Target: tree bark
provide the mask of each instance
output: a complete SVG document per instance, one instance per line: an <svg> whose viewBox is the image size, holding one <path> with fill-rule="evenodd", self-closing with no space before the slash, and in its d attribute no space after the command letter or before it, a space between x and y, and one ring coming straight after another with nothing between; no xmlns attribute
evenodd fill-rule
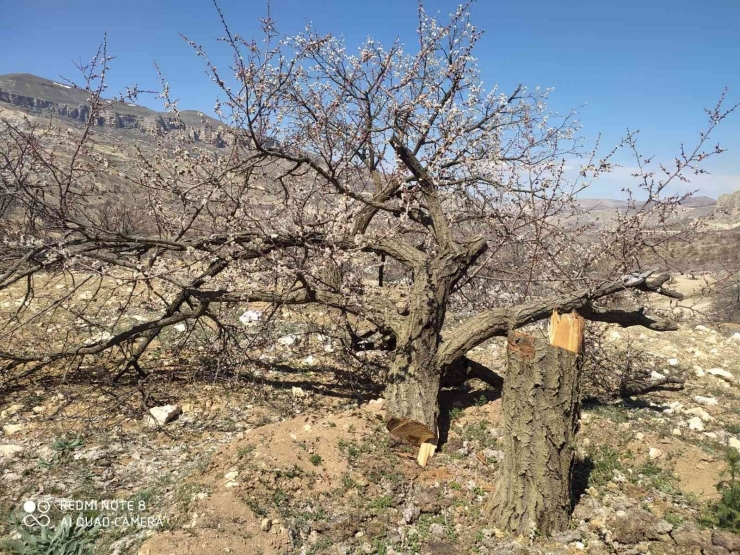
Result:
<svg viewBox="0 0 740 555"><path fill-rule="evenodd" d="M501 478L493 497L491 505L492 516L498 527L512 533L528 535L534 530L545 535L568 529L571 505L571 486L575 457L574 439L577 431L580 408L580 379L582 358L579 353L550 345L545 337L511 333L508 340L507 355L507 370L503 394L504 432L504 458Z"/></svg>
<svg viewBox="0 0 740 555"><path fill-rule="evenodd" d="M450 292L451 282L442 265L438 267L417 267L414 273L414 284L411 294L409 314L398 334L397 353L394 360L385 393L386 406L388 418L387 429L395 436L420 446L419 463L424 467L428 455L434 451L439 436L437 420L439 415L438 400L442 371L437 359L446 307Z"/></svg>

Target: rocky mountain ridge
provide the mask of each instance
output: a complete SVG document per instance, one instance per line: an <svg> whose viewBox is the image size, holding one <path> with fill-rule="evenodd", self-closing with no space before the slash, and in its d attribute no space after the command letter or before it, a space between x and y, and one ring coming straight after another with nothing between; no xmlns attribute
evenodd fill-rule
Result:
<svg viewBox="0 0 740 555"><path fill-rule="evenodd" d="M717 202L717 210L731 216L740 215L740 190L726 194L720 196Z"/></svg>
<svg viewBox="0 0 740 555"><path fill-rule="evenodd" d="M0 75L0 102L35 115L61 117L83 123L88 120L90 113L88 94L82 89L32 75L31 74L12 74ZM108 105L96 122L96 126L139 131L149 134L161 135L173 130L183 130L189 139L198 142L205 142L218 147L225 146L221 122L196 111L189 110L181 111L178 119L168 113L161 113L136 104L107 100Z"/></svg>

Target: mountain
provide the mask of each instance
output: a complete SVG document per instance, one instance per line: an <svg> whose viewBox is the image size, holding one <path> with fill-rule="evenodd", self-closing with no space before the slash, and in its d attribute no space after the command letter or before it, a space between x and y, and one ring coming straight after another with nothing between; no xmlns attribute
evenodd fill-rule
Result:
<svg viewBox="0 0 740 555"><path fill-rule="evenodd" d="M36 115L61 117L79 122L86 122L90 112L88 93L75 87L29 74L15 73L0 76L0 107L6 104ZM220 122L197 111L185 110L180 112L179 122L171 113L161 113L136 104L107 100L108 105L96 122L97 126L121 129L138 130L143 133L159 135L175 129L184 130L192 141L201 141L220 147L225 146Z"/></svg>
<svg viewBox="0 0 740 555"><path fill-rule="evenodd" d="M721 195L718 200L716 206L716 212L730 216L735 216L740 215L740 190L739 190L732 193Z"/></svg>
<svg viewBox="0 0 740 555"><path fill-rule="evenodd" d="M623 211L628 208L628 200L608 199L586 198L579 198L577 202L582 209L595 210L616 210ZM701 208L714 207L717 202L716 200L706 196L693 196L681 202L681 206L687 208ZM637 206L642 206L641 201L636 201Z"/></svg>

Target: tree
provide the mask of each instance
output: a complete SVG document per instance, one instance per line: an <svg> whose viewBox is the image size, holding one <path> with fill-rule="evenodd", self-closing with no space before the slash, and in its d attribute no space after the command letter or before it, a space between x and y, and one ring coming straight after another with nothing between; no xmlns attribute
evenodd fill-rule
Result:
<svg viewBox="0 0 740 555"><path fill-rule="evenodd" d="M638 187L646 200L635 201L605 229L594 228L575 199L596 177L612 169L611 159L583 149L574 112L561 118L546 111L547 90L530 91L521 85L509 93L485 89L473 53L481 35L464 4L443 24L419 10L418 43L410 53L398 41L386 48L370 38L351 54L341 40L308 27L296 36L279 36L270 17L263 21L264 39L250 41L232 33L219 9L233 62L226 73L207 60L207 68L223 96L216 106L228 136L226 153L166 136L153 148L139 148L135 162L118 162L94 149L95 120L108 106L103 100L109 60L104 49L83 72L91 106L88 123L69 149L70 139L38 125L4 120L1 151L2 203L11 213L2 224L0 290L22 286L25 293L0 339L5 374L19 380L57 361L79 361L105 353L112 377L131 371L146 376L145 354L163 330L176 324L214 334L235 357L243 348L223 307L257 302L276 307L304 307L305 314L328 318L347 336L349 349L375 348L387 351L389 370L385 393L390 428L396 435L433 448L438 438L438 394L443 377L460 369L468 352L488 340L561 313L575 311L587 319L664 330L676 329L673 323L637 311L611 310L603 300L622 292L672 294L663 288L668 278L642 271L641 255L666 243L667 234L646 234L645 229L663 225L685 196L665 194L666 188L719 148L702 151L711 130L728 115L721 102L709 112L709 126L694 150L682 152L673 167L655 173L639 154ZM129 194L127 217L108 206L99 211L91 199ZM85 325L65 330L60 342L48 342L49 325L58 330L64 318L80 319ZM143 321L126 319L145 300L158 315ZM112 321L101 314L107 300L115 301L119 315ZM165 83L162 95L174 114L178 112ZM66 275L71 286L54 289L54 279ZM379 270L386 272L386 283L373 281ZM208 59L203 48L189 40L198 55ZM634 134L620 146L635 148ZM85 293L84 308L71 302Z"/></svg>

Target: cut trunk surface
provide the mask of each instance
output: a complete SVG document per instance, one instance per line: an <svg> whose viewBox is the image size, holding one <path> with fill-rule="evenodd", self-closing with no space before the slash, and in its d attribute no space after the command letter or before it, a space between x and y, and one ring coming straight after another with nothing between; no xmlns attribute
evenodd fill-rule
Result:
<svg viewBox="0 0 740 555"><path fill-rule="evenodd" d="M580 379L582 358L583 322L577 315L554 316L550 326L564 329L551 329L550 338L567 348L552 346L545 337L514 333L509 335L507 351L507 371L503 393L504 433L504 458L501 478L492 500L492 515L497 526L512 533L529 535L533 530L546 535L568 529L571 505L571 487L575 456L575 439L580 409Z"/></svg>
<svg viewBox="0 0 740 555"><path fill-rule="evenodd" d="M389 384L386 388L385 396L388 415L387 428L391 434L412 444L420 447L418 461L421 466L425 466L429 457L433 454L436 448L438 436L437 420L438 416L438 395L440 384L440 375L432 370L423 371L417 367L415 372L406 375Z"/></svg>

